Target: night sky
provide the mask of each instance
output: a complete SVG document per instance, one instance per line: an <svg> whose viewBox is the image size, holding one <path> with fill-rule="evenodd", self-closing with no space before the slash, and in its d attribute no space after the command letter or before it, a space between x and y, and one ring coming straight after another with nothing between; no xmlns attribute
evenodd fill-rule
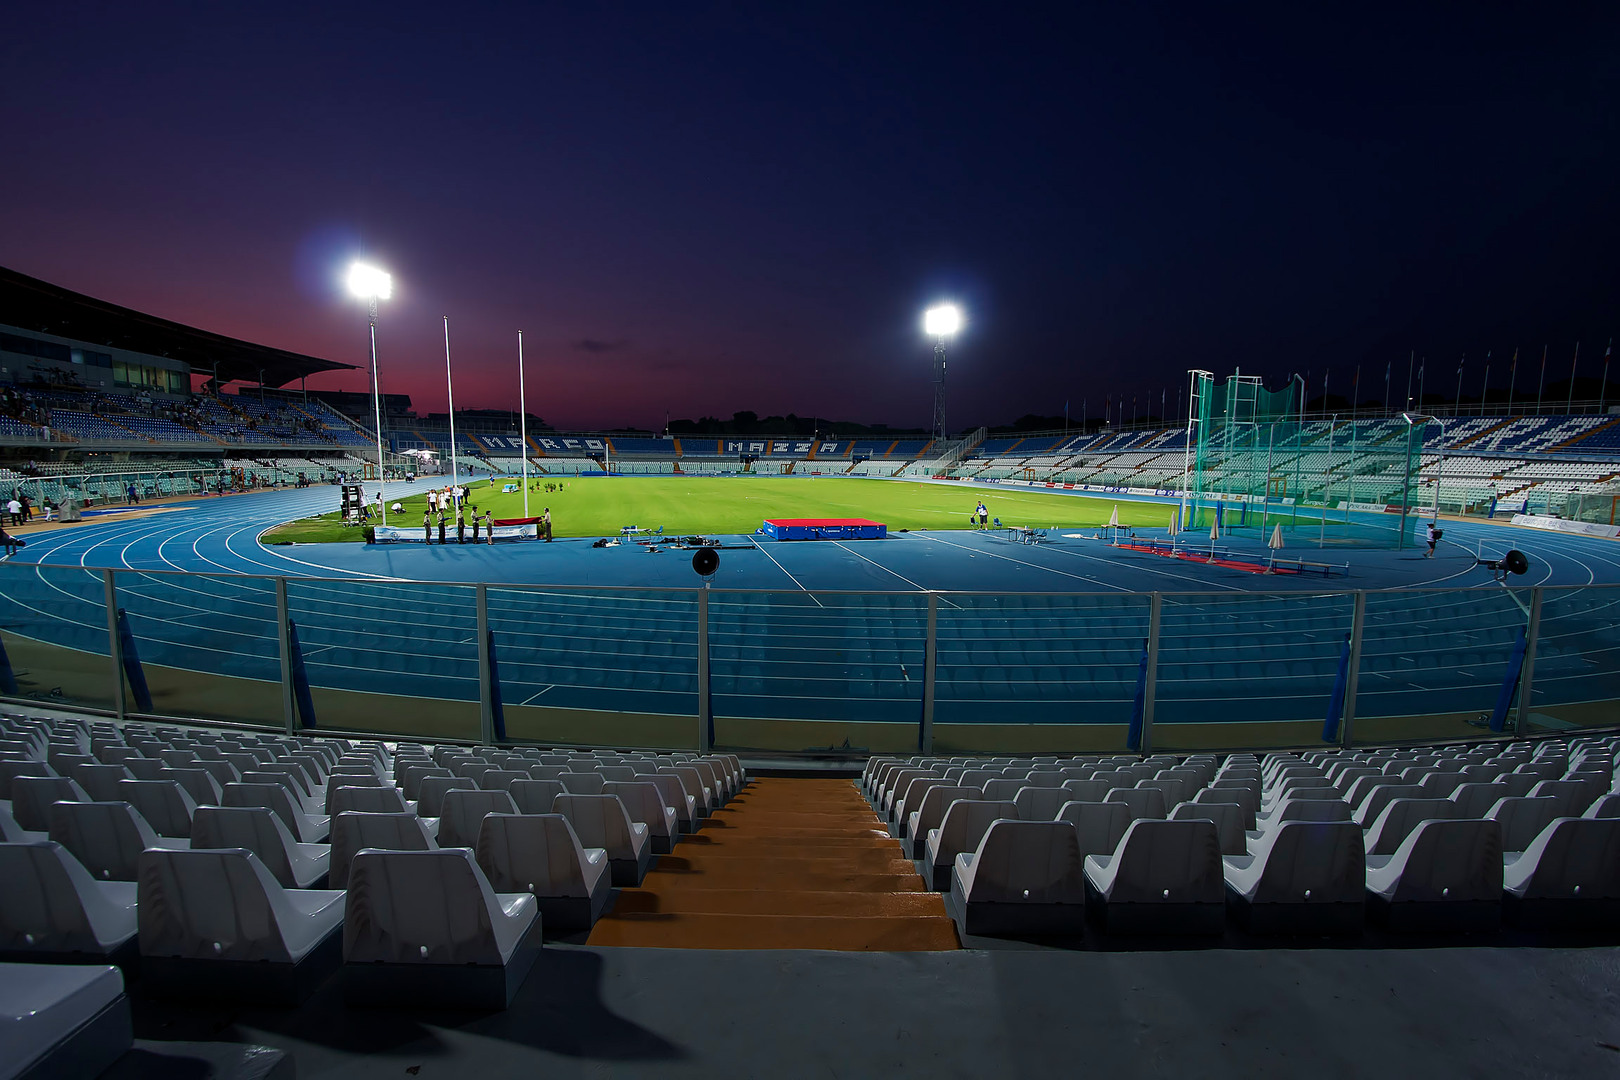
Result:
<svg viewBox="0 0 1620 1080"><path fill-rule="evenodd" d="M1617 320L1620 5L1340 7L1081 5L489 5L18 4L8 10L0 48L0 264L86 293L215 331L344 362L365 363L365 314L339 287L348 260L363 254L396 275L379 329L383 390L411 394L418 413L444 410L442 316L450 316L458 407L516 406L516 330L525 331L530 411L561 427L661 426L665 416L793 413L926 426L932 405L930 350L919 313L938 298L960 302L969 322L951 350L951 427L1007 422L1024 413L1101 415L1105 394L1174 399L1189 367L1263 374L1278 386L1297 370L1343 394L1360 363L1363 396L1380 397L1387 363L1402 384L1411 349L1451 388L1461 353L1473 396L1489 350L1498 385L1515 345L1525 350L1518 387L1550 343L1549 379L1565 377L1576 340L1593 377ZM351 372L310 381L312 388L363 389Z"/></svg>

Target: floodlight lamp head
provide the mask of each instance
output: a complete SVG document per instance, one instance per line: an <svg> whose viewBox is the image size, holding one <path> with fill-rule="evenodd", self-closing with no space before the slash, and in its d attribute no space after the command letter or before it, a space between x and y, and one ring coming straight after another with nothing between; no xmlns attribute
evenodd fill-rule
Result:
<svg viewBox="0 0 1620 1080"><path fill-rule="evenodd" d="M927 334L934 337L948 337L957 333L960 328L962 320L960 310L953 304L941 304L928 309L924 316L924 327Z"/></svg>
<svg viewBox="0 0 1620 1080"><path fill-rule="evenodd" d="M1409 425L1415 426L1420 423L1426 424L1440 422L1436 417L1429 415L1410 412L1404 412L1400 414L1403 420Z"/></svg>
<svg viewBox="0 0 1620 1080"><path fill-rule="evenodd" d="M347 286L352 295L361 299L388 300L392 291L391 277L388 273L368 264L357 261L351 265L347 278Z"/></svg>

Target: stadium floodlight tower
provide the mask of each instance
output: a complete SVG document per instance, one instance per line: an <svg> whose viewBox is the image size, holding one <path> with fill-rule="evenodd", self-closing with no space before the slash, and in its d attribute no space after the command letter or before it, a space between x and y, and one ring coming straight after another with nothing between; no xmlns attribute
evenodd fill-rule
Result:
<svg viewBox="0 0 1620 1080"><path fill-rule="evenodd" d="M933 432L935 440L944 441L946 434L946 342L959 331L962 323L961 311L954 305L946 303L932 306L924 313L924 331L935 340L935 396L933 416Z"/></svg>
<svg viewBox="0 0 1620 1080"><path fill-rule="evenodd" d="M373 387L378 459L378 478L382 523L387 524L387 501L384 496L385 470L377 359L376 330L379 300L390 299L392 291L391 275L371 265L356 260L350 267L347 279L348 290L354 297L368 301L371 368Z"/></svg>

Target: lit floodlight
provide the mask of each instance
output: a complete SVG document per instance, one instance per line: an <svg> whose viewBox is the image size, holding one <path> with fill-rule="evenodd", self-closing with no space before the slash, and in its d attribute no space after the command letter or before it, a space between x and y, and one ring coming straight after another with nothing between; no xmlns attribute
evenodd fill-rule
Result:
<svg viewBox="0 0 1620 1080"><path fill-rule="evenodd" d="M961 326L961 313L955 305L944 304L927 309L924 318L924 326L926 334L936 337L947 337L955 334Z"/></svg>
<svg viewBox="0 0 1620 1080"><path fill-rule="evenodd" d="M355 262L350 267L347 279L348 290L357 298L386 300L390 298L392 289L390 274L377 268L361 262Z"/></svg>

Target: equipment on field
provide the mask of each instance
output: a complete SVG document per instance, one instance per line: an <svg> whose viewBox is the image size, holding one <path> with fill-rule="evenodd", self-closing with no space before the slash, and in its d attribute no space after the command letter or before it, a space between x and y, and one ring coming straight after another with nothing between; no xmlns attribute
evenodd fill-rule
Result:
<svg viewBox="0 0 1620 1080"><path fill-rule="evenodd" d="M702 547L695 551L692 560L693 571L707 582L717 572L720 560L717 551L712 547Z"/></svg>

